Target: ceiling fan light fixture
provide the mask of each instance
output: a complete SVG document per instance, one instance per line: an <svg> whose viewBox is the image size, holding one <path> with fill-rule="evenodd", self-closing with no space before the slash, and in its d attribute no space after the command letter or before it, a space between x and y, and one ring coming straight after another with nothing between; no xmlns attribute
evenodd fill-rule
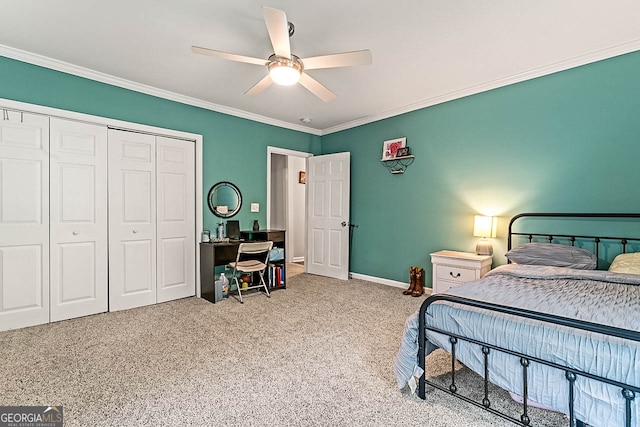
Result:
<svg viewBox="0 0 640 427"><path fill-rule="evenodd" d="M298 58L293 55L291 59L280 57L274 55L269 58L268 68L271 79L277 84L287 86L295 84L299 81L303 68L301 63Z"/></svg>

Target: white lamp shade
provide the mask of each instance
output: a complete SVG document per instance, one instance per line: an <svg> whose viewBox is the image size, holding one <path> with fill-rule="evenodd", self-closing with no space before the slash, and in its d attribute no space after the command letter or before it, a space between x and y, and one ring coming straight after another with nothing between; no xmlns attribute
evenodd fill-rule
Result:
<svg viewBox="0 0 640 427"><path fill-rule="evenodd" d="M496 238L497 217L486 216L476 215L474 219L474 225L473 236L485 238Z"/></svg>
<svg viewBox="0 0 640 427"><path fill-rule="evenodd" d="M269 72L271 78L276 84L283 85L287 86L292 85L298 82L300 78L300 71L295 68L283 65L279 66L276 66L270 69Z"/></svg>

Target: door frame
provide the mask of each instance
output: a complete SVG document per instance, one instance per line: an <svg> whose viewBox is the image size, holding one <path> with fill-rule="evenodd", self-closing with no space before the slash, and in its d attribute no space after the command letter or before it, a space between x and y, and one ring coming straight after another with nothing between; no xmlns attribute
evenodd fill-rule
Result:
<svg viewBox="0 0 640 427"><path fill-rule="evenodd" d="M266 202L266 208L267 228L271 228L271 171L272 167L271 158L273 154L303 158L314 157L313 153L305 152L271 146L267 146L267 167L266 176L267 185ZM291 212L287 196L285 210L287 217L291 216ZM289 247L290 233L286 233L286 246ZM307 201L307 189L305 185L305 208ZM304 237L306 243L306 228L305 226ZM289 219L287 218L287 223Z"/></svg>
<svg viewBox="0 0 640 427"><path fill-rule="evenodd" d="M200 268L200 259L198 245L200 239L199 234L203 226L203 212L202 171L203 167L202 158L203 135L162 128L87 114L34 104L0 98L0 109L5 109L32 113L106 126L110 128L163 136L191 141L195 142L195 227L193 231L196 244L194 248L196 263L195 267L196 287L196 296L201 297Z"/></svg>

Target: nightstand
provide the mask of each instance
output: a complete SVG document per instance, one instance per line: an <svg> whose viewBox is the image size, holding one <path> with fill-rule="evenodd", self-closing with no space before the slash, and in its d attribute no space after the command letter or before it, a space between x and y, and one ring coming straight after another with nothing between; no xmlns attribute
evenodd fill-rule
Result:
<svg viewBox="0 0 640 427"><path fill-rule="evenodd" d="M460 285L467 282L479 279L485 275L491 268L492 262L492 256L488 255L478 255L472 253L443 250L438 252L431 253L431 260L433 267L433 294L446 292L449 288Z"/></svg>

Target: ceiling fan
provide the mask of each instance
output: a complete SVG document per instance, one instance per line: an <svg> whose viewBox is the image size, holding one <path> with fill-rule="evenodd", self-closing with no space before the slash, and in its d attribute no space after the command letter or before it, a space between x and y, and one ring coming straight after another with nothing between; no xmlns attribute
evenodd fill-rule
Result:
<svg viewBox="0 0 640 427"><path fill-rule="evenodd" d="M285 12L280 10L264 7L263 10L264 18L274 52L267 60L229 53L196 46L191 47L192 52L205 55L215 56L234 61L266 66L268 70L268 74L244 94L249 95L256 95L260 93L274 82L281 85L292 85L299 82L305 88L325 102L331 101L336 95L316 80L309 76L305 71L314 69L331 68L362 65L368 65L372 63L371 51L365 50L325 55L301 59L291 53L289 37L294 34L294 25L288 22Z"/></svg>

